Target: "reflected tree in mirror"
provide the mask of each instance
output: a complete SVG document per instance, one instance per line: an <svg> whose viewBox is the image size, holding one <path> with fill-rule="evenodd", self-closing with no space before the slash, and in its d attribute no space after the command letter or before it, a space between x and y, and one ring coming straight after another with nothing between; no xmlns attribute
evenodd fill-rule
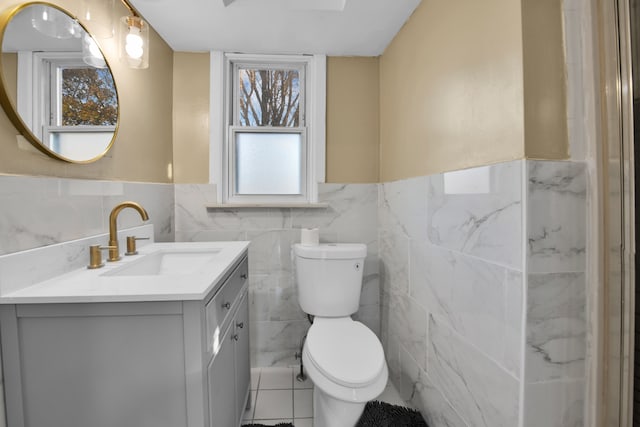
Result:
<svg viewBox="0 0 640 427"><path fill-rule="evenodd" d="M90 67L85 68L70 68L62 70L62 126L115 126L117 122L117 97L114 83L111 73L107 70Z"/></svg>

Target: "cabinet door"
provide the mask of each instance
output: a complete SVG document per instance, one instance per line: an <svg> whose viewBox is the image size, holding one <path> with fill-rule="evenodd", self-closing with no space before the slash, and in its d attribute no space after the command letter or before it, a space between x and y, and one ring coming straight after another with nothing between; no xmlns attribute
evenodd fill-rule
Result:
<svg viewBox="0 0 640 427"><path fill-rule="evenodd" d="M237 419L236 425L239 425L246 405L247 394L250 387L250 360L249 337L248 297L246 292L245 292L235 317L234 323L237 339L235 342L235 359L236 389L236 405Z"/></svg>
<svg viewBox="0 0 640 427"><path fill-rule="evenodd" d="M6 316L2 316L3 357L5 361L8 427L174 427L187 425L188 411L185 396L184 324L182 316L182 304L178 302L136 302L132 303L66 304L29 304L12 307L13 321L9 322ZM4 414L0 419L0 425L4 425ZM22 417L25 423L16 423Z"/></svg>
<svg viewBox="0 0 640 427"><path fill-rule="evenodd" d="M229 327L223 338L221 346L219 351L210 364L208 368L209 401L210 421L210 427L235 427L238 425L237 421L235 398L236 400L234 362L234 327Z"/></svg>
<svg viewBox="0 0 640 427"><path fill-rule="evenodd" d="M238 266L222 286L216 294L206 305L207 333L207 348L210 353L215 353L215 348L216 333L224 331L231 322L233 313L241 296L241 292L243 287L247 281L248 273L248 263L246 257Z"/></svg>

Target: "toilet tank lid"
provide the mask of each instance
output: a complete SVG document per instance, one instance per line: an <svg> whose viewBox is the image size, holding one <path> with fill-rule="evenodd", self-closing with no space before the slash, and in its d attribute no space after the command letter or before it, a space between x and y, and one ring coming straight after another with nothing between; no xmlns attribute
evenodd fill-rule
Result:
<svg viewBox="0 0 640 427"><path fill-rule="evenodd" d="M295 255L303 258L318 259L358 259L366 257L367 247L365 244L357 243L334 243L330 244L322 244L310 246L299 244L294 244L294 251Z"/></svg>

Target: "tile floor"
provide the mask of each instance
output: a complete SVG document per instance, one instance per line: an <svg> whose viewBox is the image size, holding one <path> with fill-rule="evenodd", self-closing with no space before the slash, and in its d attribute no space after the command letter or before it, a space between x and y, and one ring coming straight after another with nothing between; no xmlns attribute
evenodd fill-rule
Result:
<svg viewBox="0 0 640 427"><path fill-rule="evenodd" d="M313 383L308 379L303 382L297 381L295 377L299 372L297 368L253 368L251 374L251 397L253 401L250 409L244 412L243 424L256 423L268 425L274 425L281 422L291 422L297 427L313 427ZM386 389L378 399L395 405L405 405L393 385L389 383Z"/></svg>

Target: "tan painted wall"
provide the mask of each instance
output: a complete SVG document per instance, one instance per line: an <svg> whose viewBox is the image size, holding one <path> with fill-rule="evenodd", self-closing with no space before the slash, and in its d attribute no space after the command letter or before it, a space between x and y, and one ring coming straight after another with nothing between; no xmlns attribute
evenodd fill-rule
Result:
<svg viewBox="0 0 640 427"><path fill-rule="evenodd" d="M209 183L209 117L210 57L209 53L185 53L175 52L174 57L174 71L173 94L174 109L173 118L174 181L177 183Z"/></svg>
<svg viewBox="0 0 640 427"><path fill-rule="evenodd" d="M327 182L381 182L523 158L562 159L568 156L561 0L488 0L480 3L475 0L424 0L380 58L327 58ZM209 64L203 55L179 54L175 60L174 93L174 150L176 182L208 182L208 127L204 123L208 91L199 91L198 86L208 87Z"/></svg>
<svg viewBox="0 0 640 427"><path fill-rule="evenodd" d="M524 138L521 15L519 2L511 0L488 0L480 2L476 0L424 0L385 51L380 62L380 96L381 182L457 169L524 157Z"/></svg>
<svg viewBox="0 0 640 427"><path fill-rule="evenodd" d="M7 87L6 89L9 96L13 99L17 99L17 57L17 53L2 53L2 59L3 69L2 71Z"/></svg>
<svg viewBox="0 0 640 427"><path fill-rule="evenodd" d="M375 182L433 173L524 157L566 159L567 153L560 0L522 0L522 6L511 0L473 1L424 0L378 62L376 58L328 58L327 117L327 177L329 182ZM0 173L161 182L170 182L167 170L175 155L174 173L176 182L208 182L208 54L177 54L175 61L171 49L152 31L151 67L147 70L129 70L117 61L116 38L99 40L113 71L119 91L121 106L120 128L114 147L106 157L91 165L72 165L48 158L36 152L19 149L16 143L17 132L4 113L0 113ZM58 4L78 15L81 0L62 0ZM118 4L114 13L116 17L124 14L124 8ZM0 0L1 9L13 4L7 0ZM379 92L374 86L379 77Z"/></svg>
<svg viewBox="0 0 640 427"><path fill-rule="evenodd" d="M98 40L112 69L118 90L120 103L120 127L114 146L105 158L89 165L76 165L49 158L35 151L19 149L16 140L17 131L4 113L0 110L0 173L82 178L155 182L171 182L167 173L168 165L172 163L172 86L173 52L163 40L152 30L150 40L150 68L146 70L132 70L119 63L117 55L116 37ZM75 16L80 13L81 0L62 0L55 2ZM113 14L116 18L126 14L124 7L118 1ZM15 5L14 1L0 0L0 10Z"/></svg>
<svg viewBox="0 0 640 427"><path fill-rule="evenodd" d="M327 182L344 183L362 183L379 182L379 59L368 57L330 57L327 61L327 123L326 176Z"/></svg>
<svg viewBox="0 0 640 427"><path fill-rule="evenodd" d="M381 181L386 181L459 169L521 158L568 159L568 145L561 0L494 0L479 2L475 0L423 0L410 19L385 51L380 60L380 97Z"/></svg>
<svg viewBox="0 0 640 427"><path fill-rule="evenodd" d="M525 129L525 153L527 158L548 159L567 159L569 155L566 103L566 76L562 24L562 0L522 0L524 69Z"/></svg>
<svg viewBox="0 0 640 427"><path fill-rule="evenodd" d="M378 182L379 156L378 115L379 96L378 58L346 58L329 57L327 64L327 181L345 183ZM209 77L210 67L208 54L188 53L174 53L174 178L176 183L207 183L209 174Z"/></svg>

